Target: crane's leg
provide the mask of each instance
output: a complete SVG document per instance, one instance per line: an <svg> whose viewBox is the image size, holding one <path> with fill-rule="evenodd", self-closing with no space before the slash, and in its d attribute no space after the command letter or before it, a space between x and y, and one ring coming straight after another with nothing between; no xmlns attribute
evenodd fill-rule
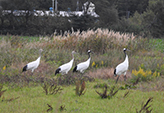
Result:
<svg viewBox="0 0 164 113"><path fill-rule="evenodd" d="M32 78L34 70L35 69L32 69L30 77L31 76Z"/></svg>
<svg viewBox="0 0 164 113"><path fill-rule="evenodd" d="M124 74L124 80L126 83L126 71Z"/></svg>
<svg viewBox="0 0 164 113"><path fill-rule="evenodd" d="M126 83L126 75L124 75L124 80Z"/></svg>
<svg viewBox="0 0 164 113"><path fill-rule="evenodd" d="M118 76L116 80L116 85L117 83L117 82L120 76L118 74Z"/></svg>

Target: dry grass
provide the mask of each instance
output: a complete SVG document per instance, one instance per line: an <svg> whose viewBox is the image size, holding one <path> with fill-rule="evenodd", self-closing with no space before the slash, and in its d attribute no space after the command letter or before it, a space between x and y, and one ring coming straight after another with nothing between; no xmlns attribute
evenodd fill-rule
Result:
<svg viewBox="0 0 164 113"><path fill-rule="evenodd" d="M112 31L113 30L109 31L108 29L100 29L100 28L96 30L91 30L80 32L81 31L73 32L75 31L70 32L66 32L63 34L56 36L56 34L54 34L53 38L53 42L55 46L55 47L60 48L64 48L64 49L68 48L71 49L75 49L79 51L79 52L83 52L90 48L94 50L94 52L100 53L104 53L105 52L109 49L111 48L113 49L125 47L129 47L130 49L134 49L134 44L137 48L138 47L141 45L138 43L142 43L142 47L144 41L141 41L141 37L137 37L132 34L116 32Z"/></svg>
<svg viewBox="0 0 164 113"><path fill-rule="evenodd" d="M93 36L99 37L99 38L103 36L104 37L111 38L115 38L119 41L123 41L124 39L124 41L133 40L136 38L133 34L127 33L123 33L117 32L110 30L106 29L102 29L98 28L98 29L94 31L95 30L90 29L90 30L79 32L81 31L74 32L72 29L72 33L70 32L66 32L63 34L57 36L55 35L56 33L53 34L56 36L52 37L55 39L53 40L57 39L61 39L63 40L68 38L69 37L76 37L78 41L79 40L83 40L87 39L92 36L95 35Z"/></svg>
<svg viewBox="0 0 164 113"><path fill-rule="evenodd" d="M113 75L114 71L114 68L101 68L103 69L99 69L92 71L89 72L85 75L93 78L104 79L117 79L117 77L114 77L114 73ZM129 70L126 75L127 79L131 78L131 73ZM121 76L120 76L119 80L123 81L124 79L123 75Z"/></svg>

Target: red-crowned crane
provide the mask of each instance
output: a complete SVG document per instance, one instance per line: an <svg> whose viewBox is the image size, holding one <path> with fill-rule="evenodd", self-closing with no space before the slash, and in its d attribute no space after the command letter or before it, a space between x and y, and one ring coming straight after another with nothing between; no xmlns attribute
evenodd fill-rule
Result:
<svg viewBox="0 0 164 113"><path fill-rule="evenodd" d="M80 73L84 73L85 70L89 67L91 58L90 56L91 50L88 50L88 55L89 57L87 61L80 63L74 67L73 72L78 72L79 70Z"/></svg>
<svg viewBox="0 0 164 113"><path fill-rule="evenodd" d="M128 69L129 65L128 56L126 53L126 51L129 49L124 48L123 50L125 55L125 59L124 62L120 63L115 69L114 72L114 76L118 76L116 80L116 84L118 80L120 76L120 75L124 75L124 81L126 81L126 73Z"/></svg>
<svg viewBox="0 0 164 113"><path fill-rule="evenodd" d="M63 75L68 73L68 72L72 67L74 60L74 54L77 52L73 51L72 52L72 60L69 62L60 66L55 72L55 75L59 73L61 73Z"/></svg>
<svg viewBox="0 0 164 113"><path fill-rule="evenodd" d="M38 59L34 61L29 63L25 66L23 68L22 72L29 70L31 70L33 73L35 69L39 66L41 57L41 52L44 50L42 49L39 50L39 55Z"/></svg>

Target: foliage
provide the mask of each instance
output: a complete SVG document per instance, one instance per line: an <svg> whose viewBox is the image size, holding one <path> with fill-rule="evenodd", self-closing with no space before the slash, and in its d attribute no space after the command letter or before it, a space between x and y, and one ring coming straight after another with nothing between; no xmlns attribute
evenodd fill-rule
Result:
<svg viewBox="0 0 164 113"><path fill-rule="evenodd" d="M103 83L99 84L94 85L93 89L94 88L103 88L107 86L107 87L109 86L105 84L107 83Z"/></svg>
<svg viewBox="0 0 164 113"><path fill-rule="evenodd" d="M66 110L65 105L61 105L59 109L61 111L62 111Z"/></svg>
<svg viewBox="0 0 164 113"><path fill-rule="evenodd" d="M47 109L47 113L48 112L53 110L53 107L50 105L48 104L46 105L50 108Z"/></svg>
<svg viewBox="0 0 164 113"><path fill-rule="evenodd" d="M104 86L104 90L103 93L101 93L97 91L96 92L101 98L107 98L110 99L116 95L116 93L118 93L119 89L115 90L115 86L111 87L110 92L109 94L107 94L107 88L108 88L107 84ZM115 90L115 91L114 91Z"/></svg>
<svg viewBox="0 0 164 113"><path fill-rule="evenodd" d="M3 88L3 84L0 84L0 99L4 93L5 91L6 93L6 90L2 90Z"/></svg>
<svg viewBox="0 0 164 113"><path fill-rule="evenodd" d="M122 90L131 89L135 89L136 87L136 86L128 84L125 84L124 88L122 85L120 88Z"/></svg>
<svg viewBox="0 0 164 113"><path fill-rule="evenodd" d="M146 44L147 39L143 39L140 37L134 36L133 34L127 33L123 33L117 32L110 30L106 29L102 29L98 28L99 29L93 30L93 29L86 31L81 32L79 31L74 32L72 29L72 32L66 32L62 35L56 36L55 34L54 38L53 36L55 44L57 48L64 49L68 48L71 49L75 49L79 51L80 52L83 52L87 50L87 49L91 49L96 53L102 53L102 54L106 52L110 49L115 49L119 47L127 47L130 49L140 49L141 47L145 47L145 49L147 45ZM79 53L81 54L83 53ZM64 38L61 38L62 37Z"/></svg>
<svg viewBox="0 0 164 113"><path fill-rule="evenodd" d="M164 39L156 39L158 40L155 39L151 39L150 42L151 45L152 43L154 51L155 50L159 50L157 51L163 52L164 44Z"/></svg>
<svg viewBox="0 0 164 113"><path fill-rule="evenodd" d="M140 66L138 71L136 70L132 70L132 75L134 80L138 78L140 78L140 81L147 81L151 80L155 77L161 76L160 75L160 73L155 71L153 74L151 70L148 70L144 71Z"/></svg>
<svg viewBox="0 0 164 113"><path fill-rule="evenodd" d="M88 29L107 28L111 30L116 30L122 32L128 32L133 33L137 35L141 35L145 37L152 37L159 38L163 37L164 26L163 15L163 8L164 4L162 0L154 1L156 0L127 0L129 1L121 0L100 0L102 1L92 0L95 5L95 12L99 15L99 19L92 16L85 14L81 16L77 16L73 15L70 17L60 17L56 16L52 17L48 16L40 16L36 17L31 13L36 9L42 10L44 11L49 9L51 1L39 0L38 1L26 0L24 3L20 0L15 0L13 1L9 0L6 1L1 1L1 10L9 10L10 8L11 12L18 10L25 10L29 13L24 13L24 16L14 16L12 13L7 15L0 15L0 25L1 34L8 34L6 33L17 35L26 35L30 36L41 35L52 35L55 31L59 34L65 31L71 31L71 28L74 28L75 31L87 31ZM60 0L58 3L58 11L67 11L70 7L71 11L75 11L82 10L83 4L88 0L79 1L79 10L77 5L77 1L71 0L70 1L64 0Z"/></svg>
<svg viewBox="0 0 164 113"><path fill-rule="evenodd" d="M82 30L86 31L86 30L94 28L95 24L96 18L94 18L94 17L87 14L85 15L83 15L79 17L79 16L74 15L70 18L71 20L71 25L69 25L75 29L75 30L79 30L84 31Z"/></svg>
<svg viewBox="0 0 164 113"><path fill-rule="evenodd" d="M42 87L44 90L47 96L49 93L50 95L60 93L63 89L59 86L54 84L44 83Z"/></svg>
<svg viewBox="0 0 164 113"><path fill-rule="evenodd" d="M143 102L141 108L139 111L136 109L136 113L142 113L142 112L151 113L153 109L150 109L151 105L148 106L149 103L153 101L153 97L150 97L145 104L143 105ZM150 110L149 110L150 109Z"/></svg>

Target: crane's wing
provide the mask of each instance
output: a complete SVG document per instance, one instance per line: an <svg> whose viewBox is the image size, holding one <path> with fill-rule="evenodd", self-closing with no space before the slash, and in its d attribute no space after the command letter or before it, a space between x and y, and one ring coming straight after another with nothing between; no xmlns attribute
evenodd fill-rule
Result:
<svg viewBox="0 0 164 113"><path fill-rule="evenodd" d="M38 62L36 61L34 61L27 64L27 70L31 69L39 67L38 66Z"/></svg>
<svg viewBox="0 0 164 113"><path fill-rule="evenodd" d="M61 70L62 71L68 71L72 68L73 60L71 60L71 61L67 63L62 65L59 67Z"/></svg>
<svg viewBox="0 0 164 113"><path fill-rule="evenodd" d="M116 68L116 73L119 75L127 71L128 69L128 65L126 65L123 63L119 64Z"/></svg>
<svg viewBox="0 0 164 113"><path fill-rule="evenodd" d="M59 67L61 70L62 71L64 71L70 69L71 65L70 67L69 63L65 63L67 64L64 64Z"/></svg>
<svg viewBox="0 0 164 113"><path fill-rule="evenodd" d="M77 65L77 70L84 70L88 68L88 65L84 62Z"/></svg>

